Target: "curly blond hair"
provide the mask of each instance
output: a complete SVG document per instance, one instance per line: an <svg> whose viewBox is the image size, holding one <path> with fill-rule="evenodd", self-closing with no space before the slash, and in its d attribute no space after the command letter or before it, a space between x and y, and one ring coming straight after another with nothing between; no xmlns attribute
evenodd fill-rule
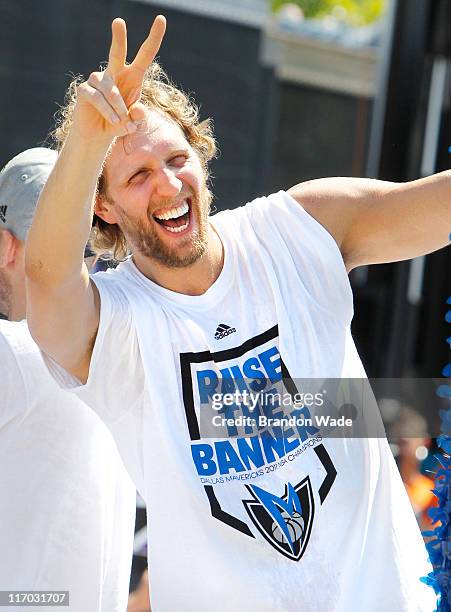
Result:
<svg viewBox="0 0 451 612"><path fill-rule="evenodd" d="M139 101L148 107L161 111L181 127L188 142L197 154L204 169L206 180L210 179L208 165L215 156L217 151L211 119L200 121L198 107L188 95L174 85L160 65L154 61L144 75L141 97ZM118 225L108 224L95 214L90 242L93 249L97 254L112 257L118 261L122 261L129 255L130 251L124 235ZM78 86L83 81L83 77L76 77L71 82L66 93L64 106L60 108L56 118L56 126L52 134L59 151L62 147L71 128L74 109L76 104ZM98 192L103 195L106 191L105 178L101 175L98 182Z"/></svg>

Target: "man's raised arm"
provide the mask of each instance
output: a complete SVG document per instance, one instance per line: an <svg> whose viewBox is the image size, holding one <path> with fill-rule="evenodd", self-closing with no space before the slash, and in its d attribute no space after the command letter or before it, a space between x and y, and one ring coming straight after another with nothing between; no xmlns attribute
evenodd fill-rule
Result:
<svg viewBox="0 0 451 612"><path fill-rule="evenodd" d="M340 249L348 271L362 265L393 262L410 259L430 253L448 245L451 226L451 170L405 183L395 183L372 179L341 177L319 179L298 184L289 190L290 194L318 221L332 234Z"/></svg>
<svg viewBox="0 0 451 612"><path fill-rule="evenodd" d="M83 382L87 379L93 344L98 327L100 307L99 297L83 262L84 248L90 234L97 184L108 149L116 137L124 136L135 131L132 105L139 100L143 77L159 49L165 30L165 18L159 15L153 23L150 33L131 64L126 65L127 39L125 21L116 18L112 25L112 42L106 71L92 73L87 81L79 86L70 129L55 166L41 195L27 242L26 261L28 304L27 317L31 332L43 351Z"/></svg>

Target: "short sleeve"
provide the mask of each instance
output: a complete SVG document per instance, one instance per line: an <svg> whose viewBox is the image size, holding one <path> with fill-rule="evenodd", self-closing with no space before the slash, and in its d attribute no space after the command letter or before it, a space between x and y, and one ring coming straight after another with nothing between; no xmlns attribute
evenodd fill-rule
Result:
<svg viewBox="0 0 451 612"><path fill-rule="evenodd" d="M307 291L317 304L329 312L336 310L350 320L353 313L353 298L348 276L340 250L332 235L287 192L281 191L267 197L259 198L243 207L260 244L271 253L272 259L287 267L294 264Z"/></svg>
<svg viewBox="0 0 451 612"><path fill-rule="evenodd" d="M117 422L127 414L141 410L142 401L144 396L145 378L136 333L128 300L113 278L111 273L100 272L92 276L100 295L100 316L99 325L92 354L87 382L83 385L49 357L45 357L46 364L54 379L65 389L74 393L106 422L110 424Z"/></svg>

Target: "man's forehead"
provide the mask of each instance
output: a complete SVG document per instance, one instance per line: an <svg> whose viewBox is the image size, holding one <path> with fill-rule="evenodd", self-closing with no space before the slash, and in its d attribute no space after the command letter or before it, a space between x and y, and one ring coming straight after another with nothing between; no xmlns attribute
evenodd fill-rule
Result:
<svg viewBox="0 0 451 612"><path fill-rule="evenodd" d="M128 165L134 161L138 156L152 154L164 154L166 150L177 149L189 146L181 127L174 121L170 118L155 110L145 109L145 113L142 114L142 118L134 122L137 126L137 131L133 134L118 138L115 143L111 151L106 164L107 168L112 171L116 171L125 164Z"/></svg>

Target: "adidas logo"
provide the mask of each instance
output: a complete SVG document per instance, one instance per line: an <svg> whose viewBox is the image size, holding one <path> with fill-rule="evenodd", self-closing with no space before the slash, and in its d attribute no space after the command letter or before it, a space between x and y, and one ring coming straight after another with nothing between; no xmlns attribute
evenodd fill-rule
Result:
<svg viewBox="0 0 451 612"><path fill-rule="evenodd" d="M215 339L221 339L231 334L236 332L236 329L225 324L219 324L216 330L215 335Z"/></svg>
<svg viewBox="0 0 451 612"><path fill-rule="evenodd" d="M6 217L7 205L3 205L1 206L0 207L0 220L4 223L6 223Z"/></svg>

